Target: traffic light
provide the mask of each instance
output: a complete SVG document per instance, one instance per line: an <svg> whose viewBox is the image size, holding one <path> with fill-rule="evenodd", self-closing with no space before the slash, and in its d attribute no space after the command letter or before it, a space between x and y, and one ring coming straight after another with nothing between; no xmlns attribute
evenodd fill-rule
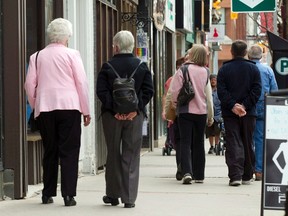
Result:
<svg viewBox="0 0 288 216"><path fill-rule="evenodd" d="M222 0L213 0L212 9L212 24L218 24L221 20L222 14L219 9L221 8L220 4Z"/></svg>
<svg viewBox="0 0 288 216"><path fill-rule="evenodd" d="M222 0L213 0L213 4L212 7L217 10L219 10L221 8L220 4Z"/></svg>

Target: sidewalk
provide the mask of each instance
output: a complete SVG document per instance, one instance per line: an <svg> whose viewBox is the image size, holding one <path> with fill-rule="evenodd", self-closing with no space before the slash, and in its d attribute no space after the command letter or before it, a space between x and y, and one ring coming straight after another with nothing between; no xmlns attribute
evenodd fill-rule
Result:
<svg viewBox="0 0 288 216"><path fill-rule="evenodd" d="M0 213L4 216L29 216L34 215L45 216L47 215L60 216L95 216L99 215L116 216L143 216L179 216L187 215L200 216L256 216L260 215L261 201L261 182L254 182L250 185L242 185L238 187L232 187L228 186L227 169L224 156L206 155L206 176L204 184L197 184L193 182L191 185L183 185L182 182L175 179L176 168L175 155L175 151L172 151L172 156L162 156L162 148L160 147L151 152L144 152L141 158L140 177L140 181L138 197L136 203L136 207L132 209L127 209L123 208L123 203L115 207L103 204L102 197L105 193L105 186L104 173L94 176L84 176L79 178L78 189L78 193L76 198L77 206L73 207L64 207L62 198L58 190L58 196L54 198L54 204L45 205L41 204L41 193L42 185L29 186L29 191L39 191L22 200L8 200L0 202ZM283 216L285 211L279 211L265 210L264 216Z"/></svg>

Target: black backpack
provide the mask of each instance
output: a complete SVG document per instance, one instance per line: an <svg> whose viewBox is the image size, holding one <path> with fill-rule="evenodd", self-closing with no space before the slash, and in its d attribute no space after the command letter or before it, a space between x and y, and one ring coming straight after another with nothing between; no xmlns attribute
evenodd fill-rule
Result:
<svg viewBox="0 0 288 216"><path fill-rule="evenodd" d="M113 84L113 94L112 92L113 100L113 108L114 112L122 114L126 114L138 110L138 100L139 102L135 88L135 80L132 78L142 62L141 60L139 64L137 67L133 72L130 77L122 78L119 75L111 64L107 62L107 63L111 68L117 77L114 81Z"/></svg>

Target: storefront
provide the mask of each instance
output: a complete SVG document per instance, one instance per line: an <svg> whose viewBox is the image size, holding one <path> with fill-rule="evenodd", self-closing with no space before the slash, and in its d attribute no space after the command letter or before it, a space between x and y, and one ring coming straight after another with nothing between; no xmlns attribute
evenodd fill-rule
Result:
<svg viewBox="0 0 288 216"><path fill-rule="evenodd" d="M102 64L112 57L112 40L115 33L122 29L130 30L136 38L146 38L146 44L136 42L136 51L147 49L147 56L139 56L147 61L148 66L153 70L153 46L152 23L149 17L151 4L147 1L129 0L118 1L114 0L88 0L84 1L72 0L14 0L2 1L2 15L0 19L1 52L5 53L0 62L2 73L0 77L3 84L0 89L0 112L1 116L0 125L1 136L0 145L0 197L6 196L15 199L20 199L25 197L28 190L29 178L32 172L29 167L29 162L31 158L27 133L27 102L24 88L24 84L30 55L43 48L47 45L45 30L52 19L59 17L63 17L71 21L74 29L73 35L69 43L69 47L79 49L89 80L89 86L91 93L91 112L94 117L92 124L83 130L82 143L79 161L79 172L88 173L96 173L104 168L106 160L106 149L100 114L101 105L95 94L95 81ZM140 7L146 15L147 26L141 31L137 31L138 27L129 21L124 22L124 14L136 15L140 18L138 11ZM153 131L153 118L154 108L152 102L149 106L149 121L145 130L145 141L152 149ZM172 41L172 36L165 36L169 42L169 48ZM42 179L38 171L36 183ZM41 159L36 166L41 168ZM159 46L162 39L157 36ZM165 59L165 64L172 61ZM5 175L9 177L7 183L7 178L3 179ZM37 152L36 148L31 151Z"/></svg>
<svg viewBox="0 0 288 216"><path fill-rule="evenodd" d="M1 73L0 80L0 115L0 135L2 138L2 131L3 125L2 121L3 117L3 100L2 91L3 93L2 84L2 67L2 49L3 51L2 42L2 34L3 30L2 25L2 16L0 16L0 75ZM4 171L3 170L3 141L4 140L0 139L0 172ZM0 12L2 15L2 1L0 1ZM1 187L0 189L0 195L1 193ZM0 180L1 182L1 177L0 176ZM0 184L1 186L1 183Z"/></svg>
<svg viewBox="0 0 288 216"><path fill-rule="evenodd" d="M1 1L0 33L1 41L0 39L1 54L0 63L1 67L0 108L0 113L1 117L0 124L1 137L0 144L0 183L1 187L0 189L1 199L4 195L13 199L20 199L25 197L28 190L28 176L32 174L28 172L28 162L30 158L28 155L27 136L26 98L24 88L24 84L29 56L35 51L44 47L46 42L45 39L45 29L48 23L55 17L62 16L63 7L61 7L62 1L52 0L11 0L7 1Z"/></svg>
<svg viewBox="0 0 288 216"><path fill-rule="evenodd" d="M153 3L152 15L153 17L153 32L152 37L153 51L152 56L153 62L153 66L155 94L153 100L154 108L153 110L154 114L153 118L154 124L154 139L157 141L165 134L166 130L166 122L162 118L162 99L164 92L164 85L167 79L174 73L175 67L176 46L175 37L175 15L176 1L172 0L167 1L159 0L154 0Z"/></svg>

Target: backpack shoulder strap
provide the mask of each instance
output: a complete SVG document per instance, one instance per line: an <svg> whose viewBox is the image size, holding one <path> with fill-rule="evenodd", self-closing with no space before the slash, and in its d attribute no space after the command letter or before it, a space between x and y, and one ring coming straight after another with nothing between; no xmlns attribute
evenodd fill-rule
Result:
<svg viewBox="0 0 288 216"><path fill-rule="evenodd" d="M142 64L142 63L141 59L138 65L129 78L132 78L141 64Z"/></svg>
<svg viewBox="0 0 288 216"><path fill-rule="evenodd" d="M115 74L118 78L121 78L117 72L116 71L114 67L108 62L106 62Z"/></svg>

